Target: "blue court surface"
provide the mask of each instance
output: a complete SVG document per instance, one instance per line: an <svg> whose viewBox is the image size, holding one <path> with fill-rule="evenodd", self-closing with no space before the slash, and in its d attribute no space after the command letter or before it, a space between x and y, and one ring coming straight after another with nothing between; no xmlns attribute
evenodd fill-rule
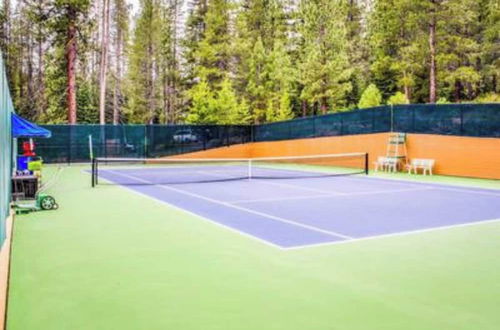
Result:
<svg viewBox="0 0 500 330"><path fill-rule="evenodd" d="M500 190L468 188L445 185L383 179L363 175L315 177L314 172L309 179L306 171L301 177L290 175L274 180L254 178L237 180L239 171L244 172L244 167L230 168L179 168L173 167L100 169L99 173L100 183L121 185L136 192L180 208L240 234L280 248L287 249L348 242L358 240L473 224L500 220ZM267 172L273 177L277 178L276 169L262 168L256 177L265 177ZM222 179L211 181L215 177ZM223 180L227 175L228 181Z"/></svg>

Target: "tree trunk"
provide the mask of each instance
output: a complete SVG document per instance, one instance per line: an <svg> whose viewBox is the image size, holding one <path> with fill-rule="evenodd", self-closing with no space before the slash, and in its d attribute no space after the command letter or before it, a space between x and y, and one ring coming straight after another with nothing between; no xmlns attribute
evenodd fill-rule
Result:
<svg viewBox="0 0 500 330"><path fill-rule="evenodd" d="M11 26L10 28L11 10L11 0L3 0L3 7L4 19L2 27L2 38L1 43L3 55L5 60L6 70L6 74L9 81L12 81L13 70L10 65L10 54L9 50L10 42L10 32Z"/></svg>
<svg viewBox="0 0 500 330"><path fill-rule="evenodd" d="M26 74L27 76L27 97L30 102L31 106L30 107L32 111L36 102L34 81L33 58L33 44L32 39L29 33L26 38L27 56L26 62L27 70ZM30 115L35 116L36 114L30 111Z"/></svg>
<svg viewBox="0 0 500 330"><path fill-rule="evenodd" d="M178 11L179 5L178 0L174 0L173 6L172 21L172 55L171 80L169 88L170 95L169 114L169 123L173 123L175 120L175 115L177 112L177 74L178 70L177 53L177 48L178 36L177 25Z"/></svg>
<svg viewBox="0 0 500 330"><path fill-rule="evenodd" d="M430 73L429 80L430 78L429 103L436 103L437 88L436 77L436 12L437 0L431 0L431 5L429 29L429 36L430 58Z"/></svg>
<svg viewBox="0 0 500 330"><path fill-rule="evenodd" d="M123 32L120 27L117 28L116 47L116 76L114 96L113 117L113 124L116 125L119 123L120 108L121 96L121 90L122 68L122 50L123 36Z"/></svg>
<svg viewBox="0 0 500 330"><path fill-rule="evenodd" d="M327 98L323 98L321 102L321 107L320 105L321 113L322 115L327 114L328 110L328 102Z"/></svg>
<svg viewBox="0 0 500 330"><path fill-rule="evenodd" d="M304 100L301 101L302 117L306 117L307 115L307 102Z"/></svg>
<svg viewBox="0 0 500 330"><path fill-rule="evenodd" d="M167 75L165 73L162 80L163 98L163 104L164 120L164 124L170 123L169 122L169 106L170 108L169 99L169 91Z"/></svg>
<svg viewBox="0 0 500 330"><path fill-rule="evenodd" d="M151 39L149 44L147 53L148 55L148 63L147 74L148 84L147 82L148 90L148 102L147 100L148 107L149 117L146 124L153 124L154 122L155 104L154 95L154 63L152 59L153 57L153 48L152 41Z"/></svg>
<svg viewBox="0 0 500 330"><path fill-rule="evenodd" d="M39 117L44 113L46 105L45 98L45 88L44 65L44 56L45 56L43 47L44 39L42 36L42 31L39 23L38 34L38 63L38 67L37 80L38 84L37 115Z"/></svg>
<svg viewBox="0 0 500 330"><path fill-rule="evenodd" d="M455 84L455 92L454 90L455 97L455 101L456 103L460 103L461 101L461 94L462 86L460 81L456 81Z"/></svg>
<svg viewBox="0 0 500 330"><path fill-rule="evenodd" d="M77 120L76 88L76 68L75 68L77 56L77 50L76 37L77 33L76 24L76 13L73 8L69 8L67 14L69 22L68 26L67 35L66 57L67 61L67 89L68 123L71 124L76 124Z"/></svg>
<svg viewBox="0 0 500 330"><path fill-rule="evenodd" d="M404 85L404 92L405 96L408 101L409 103L411 99L411 90L409 86L408 85Z"/></svg>
<svg viewBox="0 0 500 330"><path fill-rule="evenodd" d="M101 53L100 76L100 95L99 104L100 124L104 125L105 123L106 91L107 77L108 53L109 41L109 0L103 0L102 32L101 39Z"/></svg>

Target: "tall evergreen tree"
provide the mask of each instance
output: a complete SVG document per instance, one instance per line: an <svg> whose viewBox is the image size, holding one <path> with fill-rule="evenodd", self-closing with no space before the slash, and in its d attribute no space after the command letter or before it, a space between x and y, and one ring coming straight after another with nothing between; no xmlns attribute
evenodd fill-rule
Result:
<svg viewBox="0 0 500 330"><path fill-rule="evenodd" d="M345 26L346 9L345 2L338 0L315 0L307 1L303 0L301 4L300 12L302 19L299 31L304 39L299 66L300 70L300 81L304 87L301 93L301 98L311 105L318 105L322 114L326 113L331 109L341 108L347 105L346 95L351 91L352 87L350 80L352 72L350 68L347 53L346 24Z"/></svg>
<svg viewBox="0 0 500 330"><path fill-rule="evenodd" d="M231 55L230 19L231 2L228 0L213 0L208 2L208 7L205 19L205 30L202 38L198 44L197 50L195 54L197 66L195 68L195 73L198 78L205 78L212 89L222 82L229 69Z"/></svg>
<svg viewBox="0 0 500 330"><path fill-rule="evenodd" d="M184 49L183 53L184 63L184 68L183 73L186 78L186 83L188 88L192 86L197 79L196 69L199 63L197 54L201 40L204 38L206 26L206 16L208 8L208 0L192 0L187 4L189 5L188 9L189 13L185 25L185 37L182 43Z"/></svg>
<svg viewBox="0 0 500 330"><path fill-rule="evenodd" d="M351 108L360 103L361 92L372 83L380 90L383 103L414 102L485 102L498 100L500 8L497 0L166 0L141 0L139 13L131 21L128 0L3 0L0 15L0 40L16 111L31 119L51 123L97 122L100 108L104 110L106 122L155 123L172 123L187 120L198 123L243 123L250 119L255 123L288 119L299 113L306 115ZM100 22L107 17L104 4L110 2L109 42L105 42L106 31ZM109 56L99 54L106 45L109 51ZM184 1L188 6L188 16L183 15ZM135 29L129 39L129 26ZM108 80L108 87L99 89Z"/></svg>
<svg viewBox="0 0 500 330"><path fill-rule="evenodd" d="M291 68L291 63L287 41L289 28L287 20L288 16L282 1L272 0L246 0L238 15L237 22L237 36L235 50L237 65L237 74L236 85L241 94L249 100L254 122L262 122L271 118L275 118L273 112L279 111L279 100L281 93L291 94L292 83L283 83L283 75L278 70L286 71L289 76L285 78L289 80L294 78ZM277 57L283 57L280 64Z"/></svg>
<svg viewBox="0 0 500 330"><path fill-rule="evenodd" d="M123 80L125 49L128 41L129 33L129 9L125 0L114 0L114 8L112 16L112 22L114 33L113 41L114 53L114 72L112 81L114 85L113 94L113 110L112 121L116 126L121 120L122 105L125 103L122 85Z"/></svg>
<svg viewBox="0 0 500 330"><path fill-rule="evenodd" d="M157 95L157 87L155 84L156 53L159 39L159 26L158 21L159 17L158 4L158 0L141 0L141 10L136 23L131 48L129 52L128 85L128 99L127 112L129 121L137 123L152 123L158 120L159 116L158 112L156 99Z"/></svg>
<svg viewBox="0 0 500 330"><path fill-rule="evenodd" d="M162 3L160 18L160 34L159 55L160 75L162 83L162 121L166 123L171 123L175 122L180 111L180 107L182 103L181 96L181 72L179 56L179 34L178 19L181 11L182 1L176 0L167 0Z"/></svg>

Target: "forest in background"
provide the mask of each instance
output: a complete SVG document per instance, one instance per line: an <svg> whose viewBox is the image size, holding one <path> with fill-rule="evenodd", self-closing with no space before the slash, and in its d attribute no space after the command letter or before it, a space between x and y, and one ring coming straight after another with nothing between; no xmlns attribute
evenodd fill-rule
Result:
<svg viewBox="0 0 500 330"><path fill-rule="evenodd" d="M149 123L240 124L261 123L385 104L475 102L499 102L500 48L500 0L141 0L137 13L133 14L128 0L1 0L0 25L0 41L16 111L23 116L40 123Z"/></svg>

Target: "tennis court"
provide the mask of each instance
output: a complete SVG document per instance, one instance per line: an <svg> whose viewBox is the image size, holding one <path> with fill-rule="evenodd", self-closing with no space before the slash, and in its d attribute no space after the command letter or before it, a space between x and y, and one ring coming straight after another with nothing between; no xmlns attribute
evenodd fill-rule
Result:
<svg viewBox="0 0 500 330"><path fill-rule="evenodd" d="M457 226L461 226L500 219L500 192L496 190L454 187L441 184L410 182L367 177L368 163L366 154L349 154L345 155L324 155L301 157L285 157L258 159L212 160L208 159L146 160L135 160L143 165L134 164L134 159L100 159L101 169L93 175L108 183L117 184L138 193L174 206L238 233L271 245L285 249L346 242Z"/></svg>
<svg viewBox="0 0 500 330"><path fill-rule="evenodd" d="M206 178L208 173L220 170L227 176L232 164L202 165L205 182L181 183L195 178L191 173L201 170L200 165L179 165L110 164L99 167L99 183L93 190L90 186L90 165L65 167L48 166L45 171L47 178L57 175L57 183L49 189L61 206L57 211L19 215L15 222L9 296L8 329L236 329L240 330L261 329L363 329L496 329L499 321L497 309L500 265L498 261L500 222L490 221L498 204L498 181L421 176L360 174L319 176L316 168L312 177L305 178L311 167L291 172L287 163L286 179L276 179L277 173L253 169L255 175L272 174L272 178L244 178L246 166L237 165L238 176ZM340 238L327 232L337 232L355 239ZM448 225L446 230L420 231ZM435 203L427 198L430 193L439 200ZM415 234L398 235L411 230L420 230ZM180 167L191 174L179 174Z"/></svg>

